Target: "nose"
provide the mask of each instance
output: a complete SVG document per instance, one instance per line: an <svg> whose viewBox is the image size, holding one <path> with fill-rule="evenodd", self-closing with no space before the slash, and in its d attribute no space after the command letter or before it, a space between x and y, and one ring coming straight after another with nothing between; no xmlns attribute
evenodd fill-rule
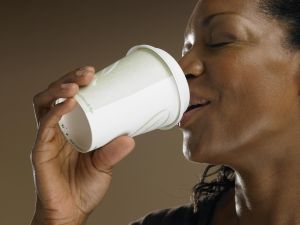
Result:
<svg viewBox="0 0 300 225"><path fill-rule="evenodd" d="M192 78L196 78L203 75L204 71L204 65L202 61L195 53L195 51L191 50L183 56L178 62L180 66L185 74L187 79L188 80Z"/></svg>

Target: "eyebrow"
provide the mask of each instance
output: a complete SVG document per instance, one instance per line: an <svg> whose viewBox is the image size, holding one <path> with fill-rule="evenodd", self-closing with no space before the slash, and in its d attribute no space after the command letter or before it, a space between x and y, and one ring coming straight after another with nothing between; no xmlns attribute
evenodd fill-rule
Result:
<svg viewBox="0 0 300 225"><path fill-rule="evenodd" d="M228 15L232 14L231 15L233 14L238 15L237 13L233 12L219 12L221 13L216 13L208 16L205 18L204 19L202 22L202 24L204 27L209 25L213 18L217 17L216 16L224 15Z"/></svg>

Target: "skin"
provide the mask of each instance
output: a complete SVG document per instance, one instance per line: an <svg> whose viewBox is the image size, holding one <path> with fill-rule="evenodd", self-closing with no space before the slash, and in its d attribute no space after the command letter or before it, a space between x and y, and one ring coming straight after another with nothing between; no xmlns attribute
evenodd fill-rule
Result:
<svg viewBox="0 0 300 225"><path fill-rule="evenodd" d="M271 225L300 224L299 211L300 182L298 178L300 174L300 108L299 104L300 82L300 60L299 51L289 49L283 44L287 34L286 25L261 13L256 6L257 0L226 0L226 4L221 0L200 0L196 6L187 26L182 59L178 62L187 75L191 96L201 96L210 100L211 104L204 110L197 113L182 130L184 135L183 151L187 159L201 163L222 164L232 167L236 172L236 188L226 193L217 205L212 224ZM76 103L73 98L81 86L89 85L95 72L94 67L88 66L72 71L53 83L46 89L34 96L34 105L38 128L36 139L31 155L37 195L36 209L31 225L72 224L84 224L88 217L103 198L109 187L112 177L112 168L134 149L135 143L133 139L127 136L118 137L99 150L86 154L78 153L64 138L57 124L61 116L74 109ZM62 97L68 100L58 105L53 105L54 100ZM208 23L207 18L216 13L224 13L213 18Z"/></svg>
<svg viewBox="0 0 300 225"><path fill-rule="evenodd" d="M299 211L300 182L297 178L300 173L300 120L299 91L300 62L299 51L287 48L285 42L287 35L287 26L282 22L269 18L258 9L256 0L227 0L225 5L223 0L201 0L198 4L190 18L186 31L182 58L180 64L186 74L190 75L188 81L192 96L201 96L213 102L206 108L196 113L190 121L182 128L184 136L184 154L189 160L214 164L224 164L236 170L236 185L235 192L227 193L221 205L216 212L213 224L300 224ZM206 18L219 13L223 14L215 16L208 22Z"/></svg>
<svg viewBox="0 0 300 225"><path fill-rule="evenodd" d="M95 71L94 67L88 66L72 71L49 85L47 89L37 94L34 98L34 107L38 129L36 140L31 154L37 197L36 208L31 225L50 225L55 224L74 225L85 224L88 217L98 204L100 203L109 187L112 177L112 168L116 164L132 151L135 145L134 141L131 137L125 136L118 137L103 147L96 151L85 154L80 153L73 148L65 139L58 126L58 122L63 115L72 110L76 106L76 102L73 98L78 91L80 87L86 86L92 81ZM53 103L56 99L61 98L69 98L64 102L54 106Z"/></svg>

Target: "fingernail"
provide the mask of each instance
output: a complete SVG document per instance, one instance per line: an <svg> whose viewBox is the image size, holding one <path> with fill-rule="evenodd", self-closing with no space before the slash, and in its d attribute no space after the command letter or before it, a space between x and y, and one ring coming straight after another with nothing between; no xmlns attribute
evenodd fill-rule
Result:
<svg viewBox="0 0 300 225"><path fill-rule="evenodd" d="M76 70L76 75L79 76L85 76L90 73L93 73L93 68L92 68L88 66L80 68L77 72Z"/></svg>
<svg viewBox="0 0 300 225"><path fill-rule="evenodd" d="M65 84L61 84L61 88L64 89L66 89L72 86L72 84L67 83Z"/></svg>
<svg viewBox="0 0 300 225"><path fill-rule="evenodd" d="M79 76L84 76L86 73L85 74L86 70L85 69L81 69L77 71L76 70L76 75Z"/></svg>

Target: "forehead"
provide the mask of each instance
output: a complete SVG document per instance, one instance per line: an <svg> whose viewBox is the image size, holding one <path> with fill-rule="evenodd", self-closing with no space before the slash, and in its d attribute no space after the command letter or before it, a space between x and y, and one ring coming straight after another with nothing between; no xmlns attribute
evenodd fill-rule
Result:
<svg viewBox="0 0 300 225"><path fill-rule="evenodd" d="M251 11L257 8L257 3L258 5L259 0L199 0L196 6L196 11L205 13L205 11L213 12L216 11L227 11L242 12L246 13L247 11Z"/></svg>
<svg viewBox="0 0 300 225"><path fill-rule="evenodd" d="M258 16L259 18L258 2L261 0L199 0L197 4L194 9L189 21L189 24L192 25L192 23L198 22L211 15L219 13L230 12L246 17L249 19L257 19Z"/></svg>

